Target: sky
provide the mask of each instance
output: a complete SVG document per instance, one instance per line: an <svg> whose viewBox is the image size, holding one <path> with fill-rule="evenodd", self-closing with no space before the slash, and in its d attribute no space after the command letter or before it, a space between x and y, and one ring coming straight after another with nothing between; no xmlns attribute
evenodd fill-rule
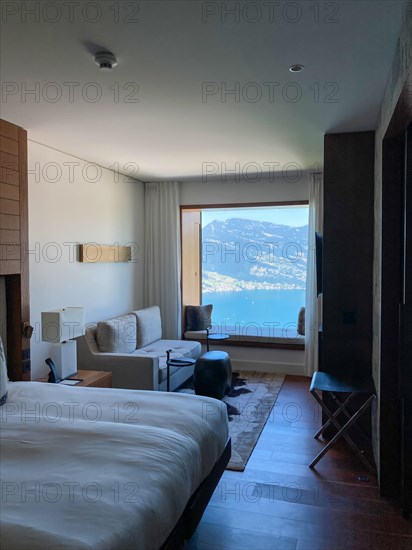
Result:
<svg viewBox="0 0 412 550"><path fill-rule="evenodd" d="M308 206L282 207L276 207L237 208L227 209L202 209L202 226L204 227L216 219L221 221L232 218L241 218L267 222L298 227L303 226L308 224Z"/></svg>

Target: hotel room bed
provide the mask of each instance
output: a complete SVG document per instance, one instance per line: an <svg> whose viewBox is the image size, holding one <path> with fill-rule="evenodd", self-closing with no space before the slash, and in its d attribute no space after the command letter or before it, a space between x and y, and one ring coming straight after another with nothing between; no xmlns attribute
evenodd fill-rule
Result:
<svg viewBox="0 0 412 550"><path fill-rule="evenodd" d="M216 400L186 394L112 389L73 387L32 382L9 383L7 401L0 409L0 474L2 490L0 516L0 547L9 550L20 549L65 550L102 549L109 550L175 548L178 541L192 533L230 456L226 405Z"/></svg>

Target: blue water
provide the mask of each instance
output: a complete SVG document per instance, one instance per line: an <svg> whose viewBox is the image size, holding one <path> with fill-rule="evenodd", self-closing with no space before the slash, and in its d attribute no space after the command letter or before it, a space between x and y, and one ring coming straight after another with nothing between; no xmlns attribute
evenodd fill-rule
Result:
<svg viewBox="0 0 412 550"><path fill-rule="evenodd" d="M296 325L300 307L305 305L305 290L253 290L251 291L205 293L202 297L202 304L213 304L213 312L212 317L213 325L218 325L223 332L226 327L241 327L258 325L264 327L269 326L284 328L292 324Z"/></svg>

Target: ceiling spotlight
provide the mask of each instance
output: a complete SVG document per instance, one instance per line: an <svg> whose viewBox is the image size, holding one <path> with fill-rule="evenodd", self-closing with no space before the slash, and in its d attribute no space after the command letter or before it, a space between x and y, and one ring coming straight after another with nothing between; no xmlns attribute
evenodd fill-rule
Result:
<svg viewBox="0 0 412 550"><path fill-rule="evenodd" d="M294 64L289 68L290 72L294 73L301 72L303 70L304 66L300 64Z"/></svg>
<svg viewBox="0 0 412 550"><path fill-rule="evenodd" d="M100 70L107 71L111 71L117 64L117 60L114 54L110 52L106 51L102 52L98 52L95 56L95 61L98 66L99 66Z"/></svg>

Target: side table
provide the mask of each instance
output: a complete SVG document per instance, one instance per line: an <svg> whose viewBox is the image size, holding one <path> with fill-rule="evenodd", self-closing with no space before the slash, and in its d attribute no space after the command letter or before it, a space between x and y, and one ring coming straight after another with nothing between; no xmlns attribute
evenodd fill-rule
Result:
<svg viewBox="0 0 412 550"><path fill-rule="evenodd" d="M170 353L171 355L172 350L167 350L166 353L167 358L166 362L167 368L167 392L171 391L170 390L170 367L175 367L179 368L194 365L196 362L196 360L191 358L177 359L170 358Z"/></svg>
<svg viewBox="0 0 412 550"><path fill-rule="evenodd" d="M219 341L228 340L230 337L230 335L225 333L212 333L211 335L208 328L206 331L206 340L207 352L211 351L210 350L210 340L215 341Z"/></svg>
<svg viewBox="0 0 412 550"><path fill-rule="evenodd" d="M79 370L78 372L66 378L69 379L76 379L81 380L74 387L88 387L111 388L112 386L112 373L108 371L99 371L83 370ZM35 380L37 382L48 382L47 377L43 377Z"/></svg>

